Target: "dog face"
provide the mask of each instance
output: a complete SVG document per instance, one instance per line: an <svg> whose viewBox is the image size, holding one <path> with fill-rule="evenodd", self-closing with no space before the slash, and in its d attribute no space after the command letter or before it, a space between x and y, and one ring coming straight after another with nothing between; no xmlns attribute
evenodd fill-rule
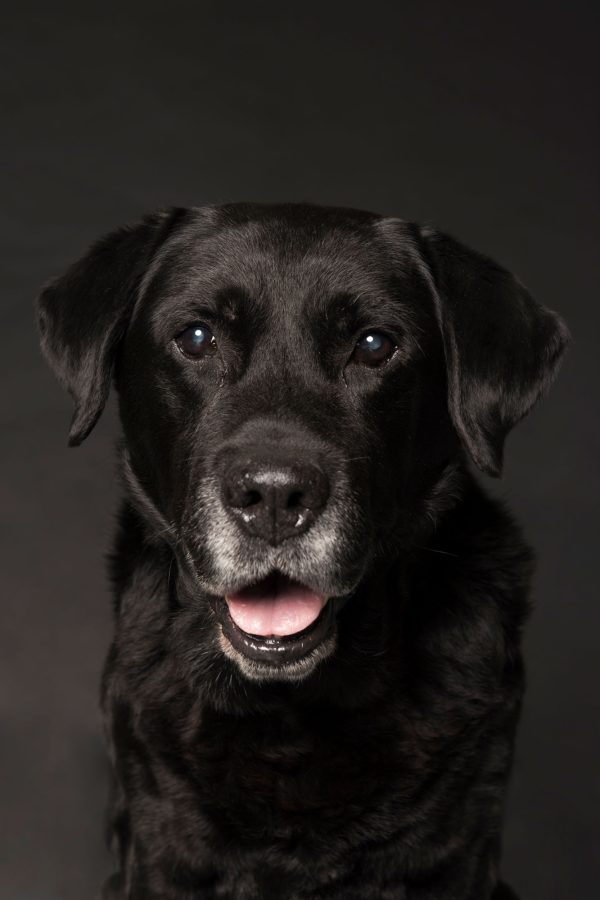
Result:
<svg viewBox="0 0 600 900"><path fill-rule="evenodd" d="M336 617L347 598L420 539L451 498L451 482L465 451L484 472L499 474L504 436L551 381L568 337L559 317L537 305L511 274L447 237L404 222L355 211L310 207L237 205L199 210L172 210L110 235L42 294L38 305L43 348L77 403L70 443L80 443L98 418L114 374L124 434L124 470L132 497L151 526L172 544L190 602L205 603L217 646L251 679L306 677L325 656L336 651Z"/></svg>

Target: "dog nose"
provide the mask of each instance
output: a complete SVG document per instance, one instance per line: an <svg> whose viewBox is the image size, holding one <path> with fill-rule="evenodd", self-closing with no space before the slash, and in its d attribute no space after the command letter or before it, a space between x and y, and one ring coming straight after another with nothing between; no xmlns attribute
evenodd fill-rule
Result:
<svg viewBox="0 0 600 900"><path fill-rule="evenodd" d="M329 495L329 484L326 476L320 467L313 463L252 461L244 460L232 463L225 474L223 487L225 503L247 533L261 538L273 545L277 545L286 539L302 534L311 526L325 506Z"/></svg>

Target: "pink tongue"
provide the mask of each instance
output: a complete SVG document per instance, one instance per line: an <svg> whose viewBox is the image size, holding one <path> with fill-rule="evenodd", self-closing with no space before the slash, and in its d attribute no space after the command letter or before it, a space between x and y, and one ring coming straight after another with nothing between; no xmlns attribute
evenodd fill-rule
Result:
<svg viewBox="0 0 600 900"><path fill-rule="evenodd" d="M297 583L282 578L276 580L268 579L252 587L226 597L230 615L235 624L246 633L263 636L285 636L294 634L303 630L313 623L319 615L326 602L326 598Z"/></svg>

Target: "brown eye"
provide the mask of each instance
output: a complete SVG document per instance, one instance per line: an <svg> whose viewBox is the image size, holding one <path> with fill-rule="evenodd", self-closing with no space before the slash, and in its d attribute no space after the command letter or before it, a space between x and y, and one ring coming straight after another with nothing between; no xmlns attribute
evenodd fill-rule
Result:
<svg viewBox="0 0 600 900"><path fill-rule="evenodd" d="M377 367L382 365L388 361L396 350L396 345L392 339L383 332L375 331L370 331L363 335L357 343L351 359L351 362L372 367Z"/></svg>
<svg viewBox="0 0 600 900"><path fill-rule="evenodd" d="M213 353L216 349L216 342L213 334L205 325L198 323L194 323L182 331L175 339L179 348L186 356L196 359L204 357Z"/></svg>

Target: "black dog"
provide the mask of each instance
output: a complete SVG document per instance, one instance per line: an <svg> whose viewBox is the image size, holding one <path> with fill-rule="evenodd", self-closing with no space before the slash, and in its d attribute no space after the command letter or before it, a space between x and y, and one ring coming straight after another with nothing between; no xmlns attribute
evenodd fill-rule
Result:
<svg viewBox="0 0 600 900"><path fill-rule="evenodd" d="M120 854L120 870L104 888L104 898L196 900L203 898L313 900L498 900L515 896L498 881L502 811L523 684L520 633L526 614L531 555L507 511L486 495L469 470L467 456L487 474L500 474L504 437L551 383L569 337L559 317L538 305L510 273L447 236L403 221L352 210L241 204L162 212L106 237L40 296L38 311L44 353L76 402L69 443L80 444L100 415L114 376L123 428L122 463L126 491L112 568L116 597L116 630L103 681L103 706L116 777L112 829Z"/></svg>

